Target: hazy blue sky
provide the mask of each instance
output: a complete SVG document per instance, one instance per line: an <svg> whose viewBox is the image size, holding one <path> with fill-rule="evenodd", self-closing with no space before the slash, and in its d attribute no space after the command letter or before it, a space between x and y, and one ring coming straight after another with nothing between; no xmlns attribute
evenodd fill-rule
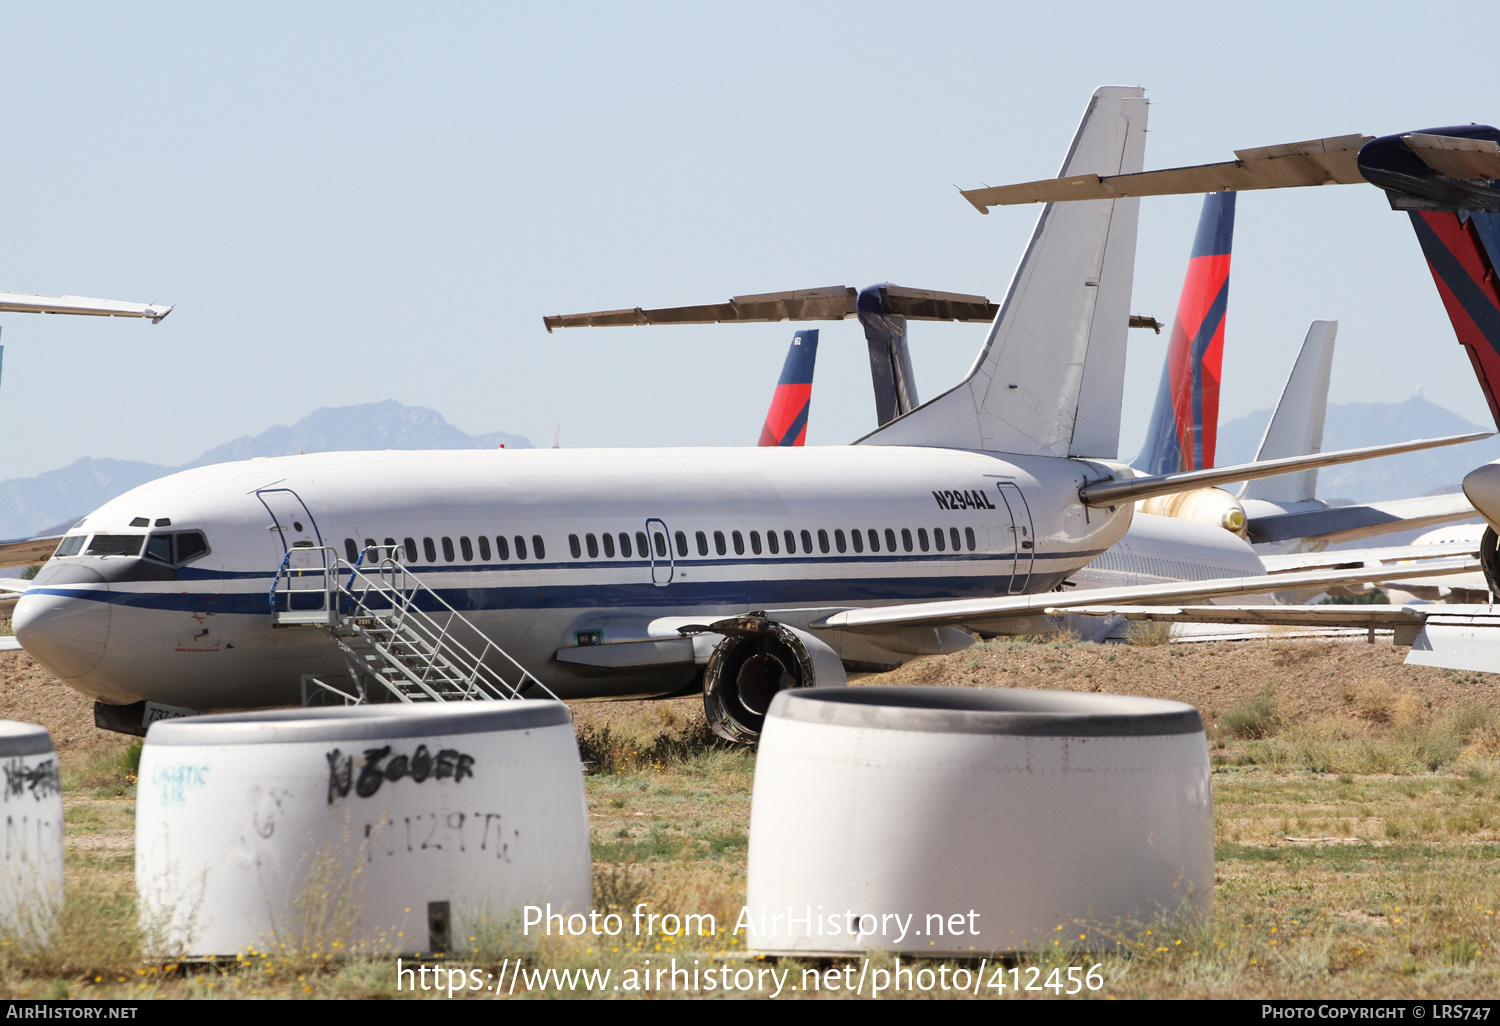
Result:
<svg viewBox="0 0 1500 1026"><path fill-rule="evenodd" d="M7 439L0 478L32 474L86 455L179 463L228 438L299 418L317 407L391 398L436 408L466 431L514 430L544 445L560 420L565 445L753 444L793 327L785 324L543 332L544 313L719 301L734 294L880 281L1001 296L1033 223L1034 208L978 215L953 188L1054 175L1092 88L1103 83L1143 84L1152 102L1147 167L1228 159L1235 148L1353 132L1377 134L1500 117L1493 61L1452 33L1416 39L1410 4L756 4L4 4L0 15L0 289L179 303L165 323L0 315L6 352L0 418ZM1488 415L1407 223L1373 187L1351 186L1241 196L1228 324L1224 419L1272 403L1311 318L1341 321L1332 400L1402 400L1414 389L1482 424ZM825 324L808 441L840 444L873 427L873 405L859 326ZM1200 202L1188 196L1144 202L1133 309L1170 319ZM918 386L924 399L953 384L971 362L984 328L919 324L912 329ZM1139 446L1166 339L1133 331L1124 435L1128 455Z"/></svg>

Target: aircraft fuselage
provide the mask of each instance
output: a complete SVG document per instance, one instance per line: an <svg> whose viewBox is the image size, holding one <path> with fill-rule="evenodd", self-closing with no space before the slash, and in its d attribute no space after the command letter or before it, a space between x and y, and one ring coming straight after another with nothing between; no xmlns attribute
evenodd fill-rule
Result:
<svg viewBox="0 0 1500 1026"><path fill-rule="evenodd" d="M246 461L184 471L134 489L84 518L48 563L15 609L15 632L30 653L72 687L111 704L143 699L202 710L297 703L302 673L338 673L344 664L323 632L272 627L268 592L288 547L326 544L351 553L370 543L393 546L402 562L561 697L596 698L671 693L690 682L696 668L603 674L553 659L582 629L599 630L604 643L639 636L652 620L677 615L706 618L753 609L841 608L1050 590L1119 539L1129 526L1131 509L1085 509L1076 496L1082 482L1106 476L1106 467L1085 461L913 447L852 446L798 449L525 450L331 453ZM208 550L177 566L149 557L173 534L190 556L199 531Z"/></svg>

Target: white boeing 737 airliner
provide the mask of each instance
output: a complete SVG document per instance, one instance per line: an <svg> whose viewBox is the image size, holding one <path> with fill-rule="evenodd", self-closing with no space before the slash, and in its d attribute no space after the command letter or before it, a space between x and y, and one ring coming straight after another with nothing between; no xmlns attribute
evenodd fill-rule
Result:
<svg viewBox="0 0 1500 1026"><path fill-rule="evenodd" d="M979 356L961 384L847 447L329 453L256 460L188 470L135 489L101 507L69 532L18 603L12 623L26 650L70 685L112 707L147 701L199 710L296 704L303 674L342 672L346 663L326 631L273 626L271 587L284 560L301 548L328 548L355 562L372 554L393 558L562 698L616 698L674 693L704 682L716 728L728 736L753 737L772 691L785 687L844 682L844 667L883 667L970 643L962 629L1024 630L1028 619L1071 599L1052 590L1124 536L1137 498L1423 447L1418 443L1144 478L1116 459L1137 216L1135 200L1101 200L1046 207ZM1135 172L1142 167L1147 104L1139 88L1096 90L1063 167L1062 174ZM1354 579L1383 580L1381 570L1338 570L1093 591L1087 602L1179 601ZM687 638L679 627L727 619ZM1432 567L1471 570L1475 562L1458 558Z"/></svg>

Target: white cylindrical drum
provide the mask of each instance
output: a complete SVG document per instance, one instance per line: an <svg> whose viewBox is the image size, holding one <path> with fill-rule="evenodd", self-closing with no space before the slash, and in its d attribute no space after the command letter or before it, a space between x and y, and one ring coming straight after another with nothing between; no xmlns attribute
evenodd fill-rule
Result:
<svg viewBox="0 0 1500 1026"><path fill-rule="evenodd" d="M927 955L956 955L1062 947L1100 948L1164 915L1205 915L1212 909L1213 831L1208 750L1201 718L1191 705L1154 699L1066 692L927 687L853 687L781 691L770 706L757 757L748 855L747 922L750 949L770 953L832 953L877 950Z"/></svg>
<svg viewBox="0 0 1500 1026"><path fill-rule="evenodd" d="M591 856L581 767L569 711L560 701L524 701L292 709L183 718L153 723L143 748L137 797L136 876L142 929L152 953L169 956L223 956L254 950L396 953L468 950L477 932L515 916L528 904L586 912L591 904Z"/></svg>
<svg viewBox="0 0 1500 1026"><path fill-rule="evenodd" d="M0 760L5 776L0 812L3 817L3 867L0 871L0 932L25 943L47 943L63 898L64 823L58 758L47 730L39 725L0 720Z"/></svg>

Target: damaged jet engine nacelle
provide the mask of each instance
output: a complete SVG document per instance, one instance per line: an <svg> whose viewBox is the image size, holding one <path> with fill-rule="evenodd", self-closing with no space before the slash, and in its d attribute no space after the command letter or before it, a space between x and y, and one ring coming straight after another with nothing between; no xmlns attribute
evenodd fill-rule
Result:
<svg viewBox="0 0 1500 1026"><path fill-rule="evenodd" d="M840 657L826 644L809 633L755 615L727 618L707 626L697 625L680 628L683 634L710 632L725 635L708 658L704 678L704 704L709 725L716 734L735 743L756 742L772 699L778 691L816 686L836 686L848 683Z"/></svg>

